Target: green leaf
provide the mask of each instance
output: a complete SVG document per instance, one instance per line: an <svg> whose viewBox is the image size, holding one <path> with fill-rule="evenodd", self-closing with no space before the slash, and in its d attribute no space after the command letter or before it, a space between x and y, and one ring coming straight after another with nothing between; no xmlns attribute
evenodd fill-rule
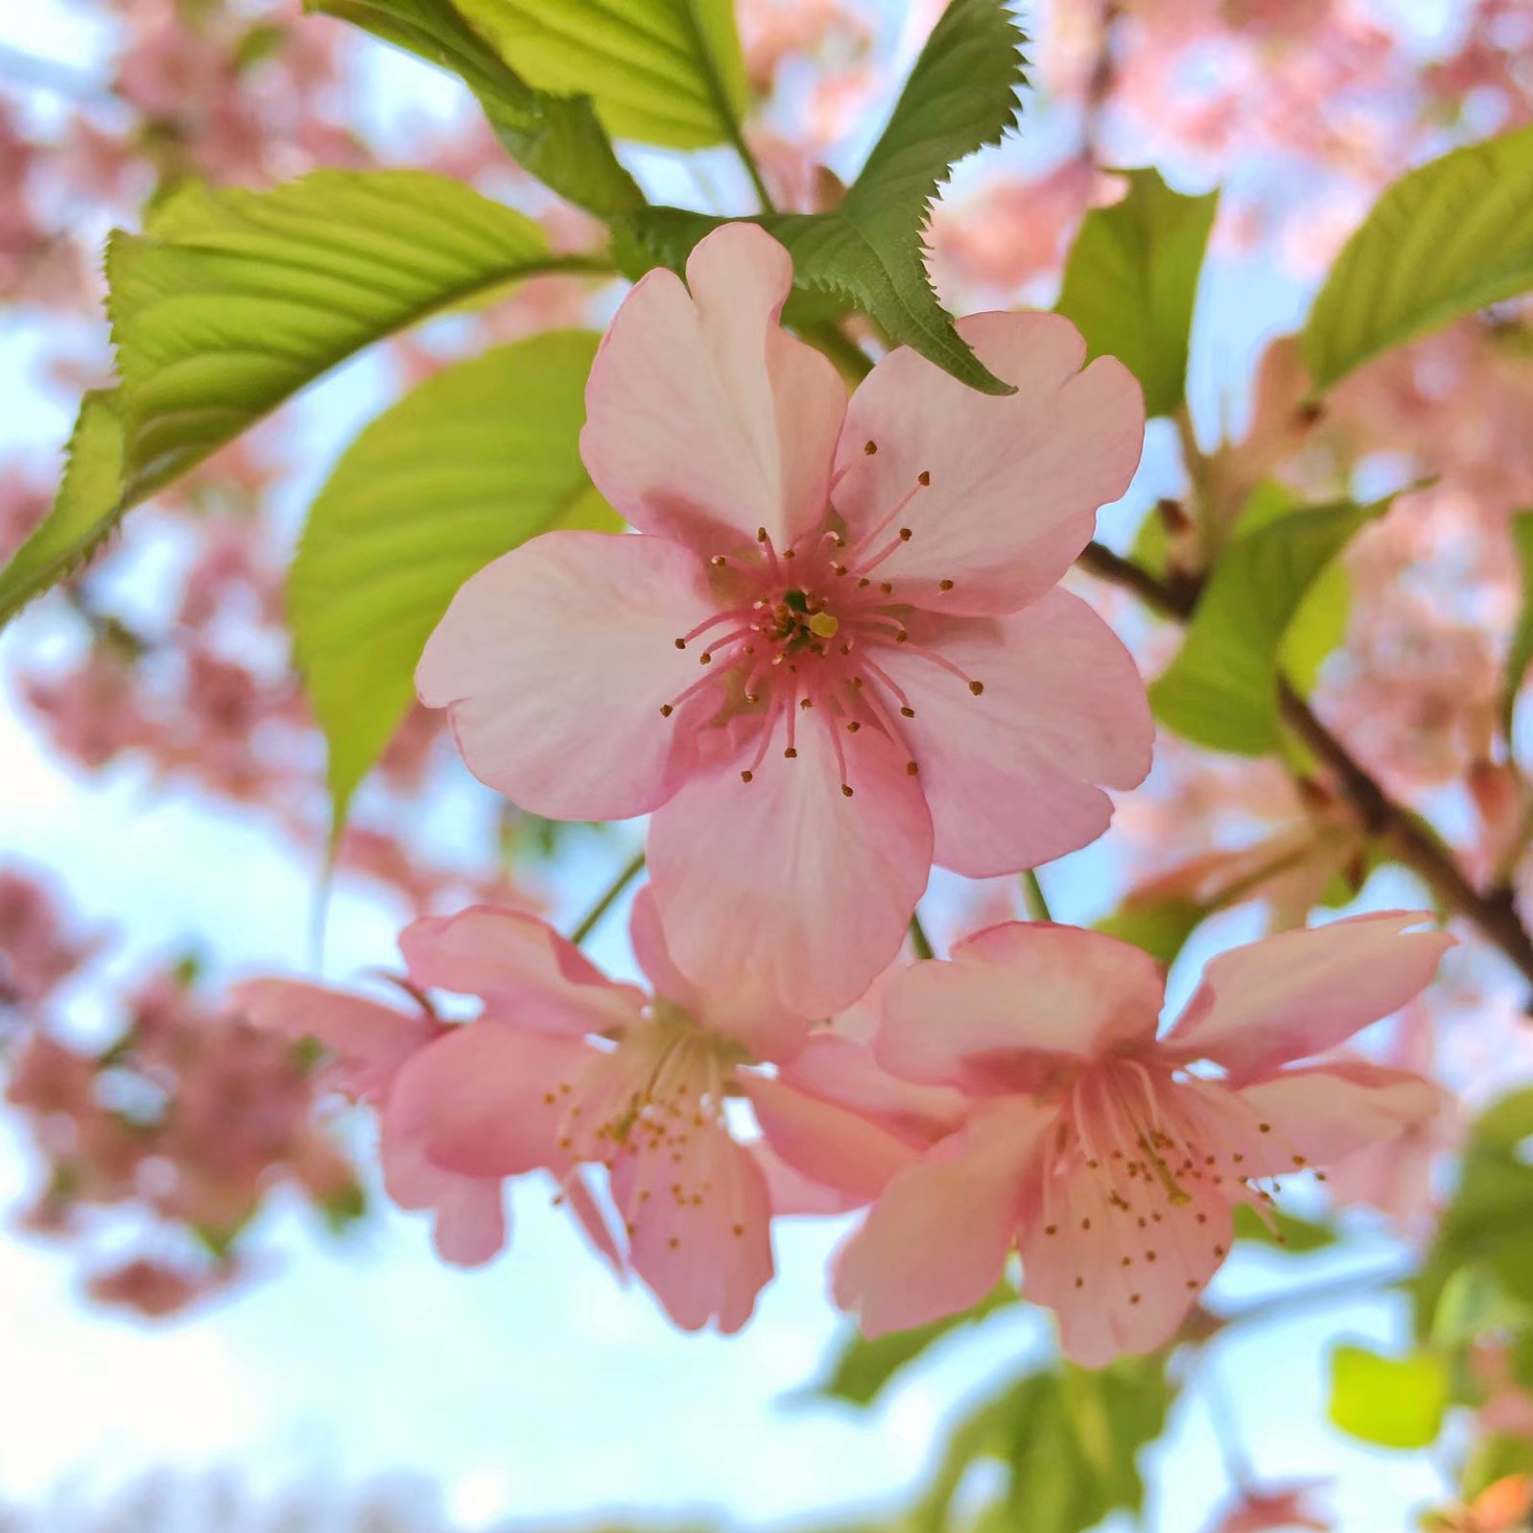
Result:
<svg viewBox="0 0 1533 1533"><path fill-rule="evenodd" d="M645 205L643 193L619 162L587 96L555 94L531 88L463 19L448 0L306 0L306 9L343 19L458 75L473 91L503 146L517 162L561 196L601 218L606 219Z"/></svg>
<svg viewBox="0 0 1533 1533"><path fill-rule="evenodd" d="M448 368L425 382L368 426L344 454L314 502L290 575L288 602L297 658L329 747L329 781L338 825L353 791L384 748L413 697L413 672L425 642L462 581L495 558L540 532L556 527L618 529L622 524L590 484L579 455L584 385L599 337L583 332L546 332Z"/></svg>
<svg viewBox="0 0 1533 1533"><path fill-rule="evenodd" d="M1238 1239L1280 1248L1291 1254L1304 1254L1333 1245L1337 1239L1336 1231L1328 1225L1300 1218L1270 1205L1260 1214L1250 1205L1243 1204L1236 1207L1234 1215L1235 1232Z"/></svg>
<svg viewBox="0 0 1533 1533"><path fill-rule="evenodd" d="M1533 1090L1518 1090L1496 1103L1476 1120L1460 1160L1460 1178L1453 1200L1439 1221L1435 1243L1414 1283L1418 1334L1434 1334L1445 1305L1450 1304L1457 1273L1466 1268L1479 1268L1493 1278L1508 1299L1533 1305L1533 1168L1521 1153L1524 1145L1533 1135Z"/></svg>
<svg viewBox="0 0 1533 1533"><path fill-rule="evenodd" d="M1474 1499L1496 1482L1511 1475L1533 1475L1533 1441L1526 1437L1503 1433L1493 1433L1478 1439L1471 1448L1463 1471L1462 1490L1467 1499Z"/></svg>
<svg viewBox="0 0 1533 1533"><path fill-rule="evenodd" d="M1533 1317L1527 1305L1509 1295L1492 1271L1478 1266L1458 1267L1444 1285L1433 1316L1430 1339L1438 1348L1463 1348L1488 1332L1525 1326Z"/></svg>
<svg viewBox="0 0 1533 1533"><path fill-rule="evenodd" d="M1383 513L1392 497L1362 507L1348 502L1291 512L1230 543L1216 565L1191 620L1183 646L1169 668L1149 689L1153 709L1160 722L1196 744L1241 754L1260 755L1277 750L1282 740L1278 710L1278 683L1285 641L1306 597L1329 564L1357 531Z"/></svg>
<svg viewBox="0 0 1533 1533"><path fill-rule="evenodd" d="M1533 126L1452 152L1408 174L1387 189L1339 255L1313 307L1303 335L1304 354L1317 390L1323 390L1380 352L1533 287Z"/></svg>
<svg viewBox="0 0 1533 1533"><path fill-rule="evenodd" d="M1511 516L1510 529L1523 591L1523 601L1507 657L1502 698L1502 717L1505 734L1510 738L1516 701L1533 654L1533 510L1525 510Z"/></svg>
<svg viewBox="0 0 1533 1533"><path fill-rule="evenodd" d="M971 1526L1041 1533L1080 1533L1118 1510L1138 1511L1143 1502L1143 1485L1136 1461L1139 1451L1162 1433L1175 1392L1165 1374L1164 1357L1124 1358L1102 1370L1086 1370L1067 1363L1057 1372L1029 1374L983 1405L955 1429L946 1456L913 1522L926 1533ZM986 1459L1001 1461L1006 1481L998 1499L973 1524L954 1504L972 1465Z"/></svg>
<svg viewBox="0 0 1533 1533"><path fill-rule="evenodd" d="M815 1397L839 1399L860 1406L871 1405L888 1383L900 1371L953 1331L970 1326L1018 1300L1016 1290L1002 1284L974 1308L929 1324L867 1340L854 1330L833 1362L829 1376L809 1391Z"/></svg>
<svg viewBox="0 0 1533 1533"><path fill-rule="evenodd" d="M1118 910L1095 923L1094 930L1141 947L1161 963L1170 966L1195 929L1210 912L1195 901L1176 897L1137 899L1129 896L1120 906Z"/></svg>
<svg viewBox="0 0 1533 1533"><path fill-rule="evenodd" d="M116 393L95 390L85 396L67 448L67 461L59 492L49 514L0 571L0 626L9 621L27 602L40 595L83 563L114 527L120 515L124 432Z"/></svg>
<svg viewBox="0 0 1533 1533"><path fill-rule="evenodd" d="M1350 585L1345 568L1334 559L1319 575L1304 596L1287 629L1279 653L1280 670L1302 697L1313 691L1322 662L1344 641L1350 614ZM1240 510L1232 533L1238 540L1302 508L1302 503L1291 489L1273 480L1263 480L1254 487Z"/></svg>
<svg viewBox="0 0 1533 1533"><path fill-rule="evenodd" d="M1360 1440L1380 1446L1401 1449L1419 1449L1429 1446L1438 1437L1450 1396L1450 1379L1444 1362L1432 1352L1416 1352L1401 1358L1389 1358L1360 1346L1342 1344L1331 1355L1331 1388L1329 1418L1339 1429Z"/></svg>
<svg viewBox="0 0 1533 1533"><path fill-rule="evenodd" d="M1057 311L1072 320L1086 337L1090 357L1106 354L1118 357L1141 380L1149 416L1168 415L1184 401L1191 325L1202 262L1219 201L1218 191L1191 197L1171 190L1155 169L1122 171L1130 186L1124 198L1111 206L1088 210L1067 260Z"/></svg>
<svg viewBox="0 0 1533 1533"><path fill-rule="evenodd" d="M587 268L589 263L552 254L532 220L448 178L410 171L355 172L321 171L267 192L186 187L157 208L143 236L114 235L107 254L110 302L127 436L124 497L132 503L187 470L307 384L372 341L534 273Z"/></svg>
<svg viewBox="0 0 1533 1533"><path fill-rule="evenodd" d="M557 0L454 0L455 8L519 75L540 91L588 93L608 130L615 136L673 148L694 149L735 140L746 105L746 79L731 0Z"/></svg>
<svg viewBox="0 0 1533 1533"><path fill-rule="evenodd" d="M908 345L972 387L993 395L1013 392L978 361L936 299L924 266L923 235L931 204L955 162L1000 139L1018 120L1017 90L1024 82L1021 35L1003 0L952 0L928 38L884 131L838 209L830 213L762 215L754 220L780 240L794 257L796 288L860 310L880 325L895 343ZM640 265L664 264L680 272L694 244L723 220L674 208L646 209L625 221L631 256ZM807 312L801 298L788 312L790 322L802 324L836 311L822 303Z"/></svg>

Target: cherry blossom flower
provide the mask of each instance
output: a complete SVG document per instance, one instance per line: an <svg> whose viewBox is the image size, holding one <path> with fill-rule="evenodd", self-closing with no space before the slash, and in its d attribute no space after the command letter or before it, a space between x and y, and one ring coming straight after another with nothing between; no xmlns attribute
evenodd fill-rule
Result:
<svg viewBox="0 0 1533 1533"><path fill-rule="evenodd" d="M0 867L0 1017L7 1006L35 1007L81 967L99 947L99 940L78 936L62 912L54 890L31 874L12 867Z"/></svg>
<svg viewBox="0 0 1533 1533"><path fill-rule="evenodd" d="M1162 1038L1155 1035L1164 986L1160 969L1144 951L1101 934L1047 924L999 925L959 943L950 962L923 962L890 980L875 1055L896 1077L963 1090L975 1107L962 1127L893 1179L836 1263L834 1293L872 1335L917 1324L974 1304L995 1284L1014 1243L1022 1252L1025 1297L1057 1310L1066 1352L1088 1366L1167 1342L1230 1250L1234 1207L1271 1197L1261 1183L1331 1162L1429 1117L1438 1107L1438 1089L1417 1075L1343 1058L1312 1059L1408 1001L1429 982L1451 938L1439 932L1408 932L1424 915L1389 911L1268 938L1215 957L1183 1014Z"/></svg>
<svg viewBox="0 0 1533 1533"><path fill-rule="evenodd" d="M642 535L549 532L496 561L464 584L427 646L416 676L423 702L447 709L469 768L524 808L552 818L617 819L653 811L648 854L656 898L682 972L720 992L747 974L799 1015L822 1015L852 1002L893 958L933 861L975 877L1035 866L1085 844L1107 828L1112 804L1096 783L1131 788L1148 770L1152 729L1142 685L1128 652L1086 604L1055 586L1092 534L1096 509L1125 491L1139 458L1144 414L1137 382L1110 357L1082 369L1084 342L1067 320L1044 314L984 314L960 322L960 333L1017 392L983 397L907 349L886 356L848 402L828 361L777 326L792 278L789 254L754 226L727 224L698 244L687 265L689 289L667 271L650 272L624 301L592 368L582 452L595 483Z"/></svg>
<svg viewBox="0 0 1533 1533"><path fill-rule="evenodd" d="M230 1008L253 1025L299 1039L313 1039L327 1050L325 1083L354 1100L370 1102L381 1109L380 1157L386 1190L400 1207L434 1213L434 1242L442 1259L455 1265L475 1266L491 1260L504 1246L507 1234L500 1180L457 1176L437 1169L425 1159L419 1143L394 1131L388 1104L395 1079L407 1061L443 1034L446 1028L420 1006L412 1012L314 984L284 979L256 979L237 986L229 995Z"/></svg>
<svg viewBox="0 0 1533 1533"><path fill-rule="evenodd" d="M1266 1486L1248 1486L1241 1490L1236 1501L1226 1509L1209 1533L1286 1533L1309 1529L1314 1533L1326 1533L1334 1526L1330 1518L1316 1512L1310 1504L1312 1495L1325 1481L1309 1480Z"/></svg>
<svg viewBox="0 0 1533 1533"><path fill-rule="evenodd" d="M726 1334L742 1327L773 1270L769 1226L773 1213L825 1212L866 1202L957 1122L963 1103L956 1091L909 1086L882 1073L853 1039L828 1033L808 1039L808 1022L777 1011L757 995L705 993L679 973L667 950L652 894L643 890L634 905L631 938L656 996L606 978L545 923L523 913L486 906L416 922L400 936L413 983L483 997L482 1018L451 1030L403 1065L385 1111L384 1133L421 1146L432 1165L462 1177L494 1179L578 1161L606 1166L627 1239L628 1260L680 1327L697 1330L713 1319ZM741 1141L728 1101L743 1096L754 1109L771 1154ZM764 1059L780 1064L774 1075L758 1067Z"/></svg>

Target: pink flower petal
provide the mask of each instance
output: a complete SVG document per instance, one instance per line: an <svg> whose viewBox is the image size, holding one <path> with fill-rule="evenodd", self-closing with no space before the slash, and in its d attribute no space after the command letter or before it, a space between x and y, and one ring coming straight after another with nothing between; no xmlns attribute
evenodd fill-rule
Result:
<svg viewBox="0 0 1533 1533"><path fill-rule="evenodd" d="M1445 1105L1446 1095L1437 1085L1415 1074L1348 1058L1286 1069L1233 1091L1217 1083L1189 1082L1199 1099L1198 1111L1208 1125L1203 1138L1226 1158L1238 1153L1237 1173L1255 1178L1291 1175L1310 1166L1322 1169L1366 1147L1388 1141L1431 1119Z"/></svg>
<svg viewBox="0 0 1533 1533"><path fill-rule="evenodd" d="M399 1073L385 1110L384 1131L404 1142L419 1143L433 1166L463 1175L490 1178L522 1173L539 1167L562 1170L569 1158L560 1145L563 1108L561 1086L571 1084L594 1055L588 1046L573 1039L519 1031L492 1020L456 1027L415 1056Z"/></svg>
<svg viewBox="0 0 1533 1533"><path fill-rule="evenodd" d="M508 1232L501 1180L462 1176L443 1170L429 1162L420 1136L402 1133L385 1103L380 1120L380 1161L386 1192L399 1207L410 1211L433 1210L435 1217L433 1237L439 1256L453 1265L472 1267L488 1262L504 1247Z"/></svg>
<svg viewBox="0 0 1533 1533"><path fill-rule="evenodd" d="M540 919L524 912L491 906L474 906L450 917L423 917L406 928L399 940L413 983L423 988L435 988L483 998L496 1019L530 1031L581 1035L606 1032L636 1023L647 1000L642 990L610 981L567 940Z"/></svg>
<svg viewBox="0 0 1533 1533"><path fill-rule="evenodd" d="M829 736L835 725L808 714L797 734L797 760L768 759L746 784L732 765L697 777L653 817L649 841L649 864L656 897L677 965L712 993L743 983L772 993L787 1012L806 1017L822 1016L854 1001L896 954L929 874L931 821L917 781L906 774L902 753L873 729L843 736L846 771L844 779ZM843 796L842 780L855 784L855 797Z"/></svg>
<svg viewBox="0 0 1533 1533"><path fill-rule="evenodd" d="M702 991L678 969L670 953L652 885L646 884L636 894L631 908L629 928L630 945L638 965L648 979L655 995L696 1017L703 1007Z"/></svg>
<svg viewBox="0 0 1533 1533"><path fill-rule="evenodd" d="M870 1337L919 1325L965 1310L983 1299L1002 1276L1020 1213L1023 1169L1036 1150L1038 1137L1054 1120L1047 1110L1018 1098L937 1144L921 1161L899 1173L879 1197L862 1226L839 1251L833 1268L833 1290L838 1305L857 1312L863 1333Z"/></svg>
<svg viewBox="0 0 1533 1533"><path fill-rule="evenodd" d="M1187 1181L1181 1199L1164 1197L1157 1187L1119 1207L1109 1201L1114 1184L1078 1158L1069 1171L1045 1175L1034 1193L1021 1238L1024 1298L1053 1308L1058 1315L1063 1349L1072 1360L1087 1367L1102 1367L1118 1356L1153 1351L1173 1336L1234 1243L1229 1203L1206 1181Z"/></svg>
<svg viewBox="0 0 1533 1533"><path fill-rule="evenodd" d="M836 456L839 484L833 498L854 539L878 523L929 473L930 481L898 516L914 536L888 560L886 576L907 599L938 612L1003 613L1014 611L1053 588L1093 535L1097 509L1125 494L1139 462L1145 420L1138 381L1115 358L1099 358L1081 372L1086 345L1071 323L1055 315L986 313L958 320L958 331L993 372L1019 388L1011 397L982 397L913 351L902 347L883 358L854 394Z"/></svg>
<svg viewBox="0 0 1533 1533"><path fill-rule="evenodd" d="M1236 1080L1257 1077L1288 1061L1307 1058L1333 1048L1369 1024L1397 1010L1432 981L1442 955L1455 941L1442 931L1407 931L1433 918L1426 912L1392 911L1354 917L1307 930L1290 931L1220 954L1208 963L1201 986L1164 1042L1190 1058L1206 1058L1223 1065Z"/></svg>
<svg viewBox="0 0 1533 1533"><path fill-rule="evenodd" d="M635 898L630 919L630 940L637 962L651 981L656 995L683 1010L705 1030L738 1040L758 1059L781 1061L791 1058L801 1048L810 1026L810 1019L787 1012L766 987L744 974L733 975L722 991L705 990L684 976L670 955L652 885L645 885Z"/></svg>
<svg viewBox="0 0 1533 1533"><path fill-rule="evenodd" d="M856 1204L872 1201L897 1173L917 1160L922 1148L841 1106L810 1096L776 1079L742 1074L738 1081L752 1105L766 1142L790 1167L817 1183L846 1194Z"/></svg>
<svg viewBox="0 0 1533 1533"><path fill-rule="evenodd" d="M791 1166L768 1145L759 1141L748 1147L765 1179L773 1216L832 1216L852 1211L861 1206L864 1201L814 1181Z"/></svg>
<svg viewBox="0 0 1533 1533"><path fill-rule="evenodd" d="M1143 949L1098 933L1054 924L1013 922L990 928L955 945L949 962L920 962L892 978L885 988L883 1025L875 1043L875 1056L887 1070L910 1081L957 1087L973 1095L1024 1093L1040 1089L1064 1059L1081 1061L1126 1043L1152 1041L1164 992L1160 969Z"/></svg>
<svg viewBox="0 0 1533 1533"><path fill-rule="evenodd" d="M704 567L688 549L665 539L582 531L546 532L488 565L460 588L426 646L415 676L420 698L428 707L447 708L464 760L475 775L529 811L559 819L621 819L648 812L671 795L690 735L660 711L696 679L696 657L677 649L674 641L712 613L703 586Z"/></svg>
<svg viewBox="0 0 1533 1533"><path fill-rule="evenodd" d="M612 1170L613 1195L629 1227L630 1265L655 1293L674 1323L686 1330L699 1330L714 1320L725 1335L740 1330L752 1312L757 1294L774 1273L770 1237L771 1206L766 1181L753 1156L716 1124L694 1129L677 1165L669 1155L639 1153L621 1156Z"/></svg>
<svg viewBox="0 0 1533 1533"><path fill-rule="evenodd" d="M440 1192L434 1202L435 1216L433 1239L438 1254L444 1262L461 1267L474 1267L487 1263L500 1253L506 1242L507 1231L502 1184L498 1181L448 1175L443 1178Z"/></svg>
<svg viewBox="0 0 1533 1533"><path fill-rule="evenodd" d="M279 1032L295 1039L314 1038L338 1058L340 1082L354 1096L377 1095L404 1061L430 1041L437 1028L432 1019L418 1012L414 1015L350 994L306 982L260 978L237 985L231 990L228 1004L254 1026Z"/></svg>
<svg viewBox="0 0 1533 1533"><path fill-rule="evenodd" d="M791 1062L778 1070L778 1079L797 1090L871 1120L914 1147L923 1148L955 1131L968 1111L963 1095L951 1088L913 1084L884 1070L867 1044L823 1030L812 1035L802 1051Z"/></svg>
<svg viewBox="0 0 1533 1533"><path fill-rule="evenodd" d="M591 1189L582 1169L576 1168L568 1173L561 1183L561 1191L577 1222L598 1253L605 1259L621 1283L626 1280L626 1263L606 1216Z"/></svg>
<svg viewBox="0 0 1533 1533"><path fill-rule="evenodd" d="M907 696L915 716L899 725L916 761L935 827L934 861L970 877L988 877L1038 865L1087 844L1108 829L1113 804L1095 783L1128 790L1142 781L1150 768L1154 729L1144 688L1133 659L1109 627L1081 599L1056 589L1018 613L999 619L974 619L934 625L929 637L912 621L914 638L984 686L981 696L912 648L880 656L882 666Z"/></svg>
<svg viewBox="0 0 1533 1533"><path fill-rule="evenodd" d="M754 225L726 224L698 243L687 262L687 288L669 271L651 270L624 300L599 349L587 389L588 420L581 438L582 455L595 484L635 527L688 543L706 558L738 548L764 527L780 550L814 526L823 514L831 462L846 403L846 389L828 359L780 329L778 318L792 282L792 261L782 246Z"/></svg>

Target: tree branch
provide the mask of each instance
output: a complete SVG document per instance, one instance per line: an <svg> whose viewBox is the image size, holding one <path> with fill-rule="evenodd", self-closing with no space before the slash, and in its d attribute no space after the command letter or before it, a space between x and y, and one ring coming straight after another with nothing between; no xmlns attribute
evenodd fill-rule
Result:
<svg viewBox="0 0 1533 1533"><path fill-rule="evenodd" d="M1332 774L1368 832L1386 843L1395 859L1421 876L1440 905L1469 921L1533 984L1533 939L1517 913L1511 891L1502 888L1483 895L1470 884L1453 855L1421 817L1393 801L1378 782L1285 682L1280 684L1279 707L1284 722ZM1184 622L1196 608L1198 581L1165 582L1095 541L1087 546L1078 562L1090 574L1131 591L1161 616Z"/></svg>

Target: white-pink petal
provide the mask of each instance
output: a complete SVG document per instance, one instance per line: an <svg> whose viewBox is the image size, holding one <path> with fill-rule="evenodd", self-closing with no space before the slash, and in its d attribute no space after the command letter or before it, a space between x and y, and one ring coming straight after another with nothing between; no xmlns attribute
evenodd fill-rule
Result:
<svg viewBox="0 0 1533 1533"><path fill-rule="evenodd" d="M433 1038L438 1025L420 1010L412 1014L354 995L307 982L262 978L237 985L231 990L228 1004L254 1026L277 1031L295 1039L312 1038L336 1056L336 1083L350 1094L360 1097L379 1096L400 1065Z"/></svg>
<svg viewBox="0 0 1533 1533"><path fill-rule="evenodd" d="M799 724L796 759L786 761L775 747L747 784L734 763L697 776L652 818L648 867L675 963L701 987L719 994L740 983L775 997L785 1011L803 1017L823 1016L853 1002L895 957L930 870L931 826L924 799L900 752L874 729L843 735L844 775L829 734L839 725L813 711ZM854 797L842 794L843 781L854 786Z"/></svg>
<svg viewBox="0 0 1533 1533"><path fill-rule="evenodd" d="M1220 954L1206 965L1203 982L1164 1042L1189 1058L1205 1058L1221 1064L1235 1080L1253 1079L1285 1063L1315 1056L1336 1047L1364 1027L1396 1011L1430 983L1453 938L1440 930L1411 931L1432 919L1427 912L1391 911L1346 918L1318 928L1286 932Z"/></svg>
<svg viewBox="0 0 1533 1533"><path fill-rule="evenodd" d="M772 1210L766 1179L752 1154L734 1141L722 1126L710 1123L694 1129L677 1166L670 1156L641 1151L620 1156L612 1171L613 1196L629 1228L629 1265L651 1287L675 1325L695 1331L713 1322L725 1335L739 1330L751 1316L757 1295L774 1273L769 1229ZM673 1196L675 1184L684 1190Z"/></svg>
<svg viewBox="0 0 1533 1533"><path fill-rule="evenodd" d="M915 639L984 687L980 695L912 647L880 655L880 663L906 695L915 716L899 725L920 768L920 779L934 819L934 861L969 877L988 877L1037 866L1089 843L1107 830L1114 806L1097 784L1128 790L1141 782L1150 768L1154 729L1144 686L1131 655L1105 622L1081 598L1056 589L1012 616L931 624L929 636L917 620L910 625Z"/></svg>
<svg viewBox="0 0 1533 1533"><path fill-rule="evenodd" d="M791 1059L802 1046L811 1025L811 1019L788 1012L761 981L743 973L729 976L723 988L716 991L697 985L680 971L671 955L653 889L648 883L635 898L630 919L630 941L637 962L650 980L656 996L682 1009L704 1030L741 1042L757 1060L777 1062Z"/></svg>
<svg viewBox="0 0 1533 1533"><path fill-rule="evenodd" d="M1145 412L1139 384L1117 359L1100 357L1082 371L1086 344L1071 323L1060 316L1036 313L984 313L958 320L957 330L995 374L1018 387L1011 397L981 396L908 348L895 350L881 360L854 395L837 453L838 485L833 499L855 539L876 524L928 474L930 485L920 488L898 520L914 534L883 567L902 597L936 611L995 614L1014 611L1054 587L1093 535L1097 509L1123 496L1140 462Z"/></svg>
<svg viewBox="0 0 1533 1533"><path fill-rule="evenodd" d="M660 712L698 678L696 655L677 649L675 641L712 613L702 563L689 549L667 539L583 531L545 533L486 566L461 587L427 644L415 675L420 699L429 707L447 709L464 761L475 775L528 811L558 819L621 819L648 812L669 797L679 782L691 738L680 717Z"/></svg>
<svg viewBox="0 0 1533 1533"><path fill-rule="evenodd" d="M706 557L738 549L764 527L780 551L821 519L839 427L846 409L846 389L828 359L780 328L779 315L792 283L792 263L785 248L754 225L726 223L697 244L687 263L687 285L660 268L643 277L621 305L599 349L587 389L587 422L581 438L582 456L595 484L620 512L637 528L686 542Z"/></svg>
<svg viewBox="0 0 1533 1533"><path fill-rule="evenodd" d="M1098 933L1056 924L1012 922L987 929L954 945L950 960L918 963L892 977L884 988L883 1024L875 1042L875 1056L886 1069L908 1080L955 1087L977 1096L1037 1091L1066 1064L1078 1064L1117 1046L1152 1040L1164 991L1160 968L1141 948Z"/></svg>
<svg viewBox="0 0 1533 1533"><path fill-rule="evenodd" d="M1208 1126L1206 1139L1227 1165L1232 1154L1240 1155L1239 1174L1256 1178L1289 1176L1308 1168L1324 1169L1369 1146L1385 1143L1434 1118L1448 1100L1441 1087L1418 1075L1352 1058L1338 1058L1282 1070L1232 1091L1218 1084L1192 1083Z"/></svg>
<svg viewBox="0 0 1533 1533"><path fill-rule="evenodd" d="M835 1256L832 1292L841 1307L856 1312L863 1334L871 1337L924 1324L969 1308L984 1298L1001 1278L1022 1209L1023 1173L1042 1133L1053 1121L1047 1110L1017 1098L935 1145L925 1157L893 1178L858 1229Z"/></svg>
<svg viewBox="0 0 1533 1533"><path fill-rule="evenodd" d="M520 1031L490 1019L454 1028L418 1054L399 1073L386 1105L385 1134L419 1146L432 1166L464 1176L496 1178L542 1168L564 1170L570 1158L560 1143L566 1096L594 1052L576 1039Z"/></svg>
<svg viewBox="0 0 1533 1533"><path fill-rule="evenodd" d="M911 1143L870 1118L859 1115L841 1106L798 1090L780 1080L743 1074L739 1083L751 1103L767 1145L789 1166L814 1182L844 1194L852 1206L873 1200L898 1172L918 1159L924 1146Z"/></svg>
<svg viewBox="0 0 1533 1533"><path fill-rule="evenodd" d="M502 907L474 906L449 917L423 917L406 928L399 940L413 983L424 989L438 989L484 998L488 1014L524 1030L575 1035L602 1033L636 1024L647 999L641 990L609 980L574 945L535 915Z"/></svg>
<svg viewBox="0 0 1533 1533"><path fill-rule="evenodd" d="M1078 1153L1067 1169L1045 1168L1032 1194L1021 1238L1024 1298L1056 1310L1065 1354L1084 1367L1102 1367L1119 1356L1148 1353L1171 1339L1233 1246L1231 1204L1209 1180L1187 1180L1180 1198L1167 1197L1158 1184L1148 1183L1121 1207L1110 1201L1116 1184Z"/></svg>

